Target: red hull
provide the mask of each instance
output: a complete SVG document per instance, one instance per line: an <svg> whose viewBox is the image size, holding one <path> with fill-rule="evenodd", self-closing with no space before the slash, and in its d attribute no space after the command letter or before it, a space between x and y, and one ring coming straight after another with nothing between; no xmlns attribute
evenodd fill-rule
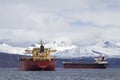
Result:
<svg viewBox="0 0 120 80"><path fill-rule="evenodd" d="M43 60L45 61L41 60L34 61L31 59L20 59L19 62L19 70L42 70L51 71L55 70L56 66L56 60L54 60L54 59L50 61L48 60Z"/></svg>
<svg viewBox="0 0 120 80"><path fill-rule="evenodd" d="M62 63L64 64L64 68L94 68L92 69L97 68L107 68L108 66L108 64L103 64L91 63Z"/></svg>

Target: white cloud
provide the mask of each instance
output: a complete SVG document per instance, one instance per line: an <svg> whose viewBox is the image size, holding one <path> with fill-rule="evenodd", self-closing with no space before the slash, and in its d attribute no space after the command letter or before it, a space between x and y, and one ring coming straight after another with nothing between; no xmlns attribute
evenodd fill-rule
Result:
<svg viewBox="0 0 120 80"><path fill-rule="evenodd" d="M7 1L0 1L0 37L1 35L0 40L9 40L12 42L18 43L28 41L37 41L42 38L43 38L47 40L55 39L61 37L67 37L71 39L71 40L75 40L80 41L84 43L90 43L98 41L103 39L108 40L106 39L113 40L120 40L119 36L120 34L120 22L119 24L120 18L120 1L118 0L103 0L105 1L97 0L61 0L39 0L31 1L33 0L25 1L24 0L18 1L13 1L15 0L10 1L6 0ZM78 22L78 24L75 23ZM73 23L75 24L70 24ZM89 23L91 24L86 24Z"/></svg>

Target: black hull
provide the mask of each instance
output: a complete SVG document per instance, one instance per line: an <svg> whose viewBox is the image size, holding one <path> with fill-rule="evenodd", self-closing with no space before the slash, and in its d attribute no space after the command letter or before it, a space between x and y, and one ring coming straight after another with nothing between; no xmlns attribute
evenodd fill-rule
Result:
<svg viewBox="0 0 120 80"><path fill-rule="evenodd" d="M91 63L63 63L65 69L66 68L94 68L92 69L97 68L107 68L108 66L108 64L103 64Z"/></svg>

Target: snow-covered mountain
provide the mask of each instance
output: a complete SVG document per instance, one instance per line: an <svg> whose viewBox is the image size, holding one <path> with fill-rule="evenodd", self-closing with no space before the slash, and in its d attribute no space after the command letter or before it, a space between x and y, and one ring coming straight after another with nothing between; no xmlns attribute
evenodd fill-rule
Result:
<svg viewBox="0 0 120 80"><path fill-rule="evenodd" d="M67 40L57 40L49 42L48 41L45 45L44 43L44 46L52 49L56 49L58 51L56 52L51 54L51 56L53 56L57 58L70 58L85 57L93 57L100 56L101 54L106 56L107 57L114 57L114 58L118 57L116 58L120 57L120 42L118 41L102 41L94 45L88 46L78 46L72 43L71 41ZM25 48L20 48L12 47L4 43L0 43L0 52L5 52L15 54L21 54L25 55L25 51L24 53ZM26 49L32 49L36 47L38 47L41 45L37 43L35 43L33 44Z"/></svg>
<svg viewBox="0 0 120 80"><path fill-rule="evenodd" d="M98 43L95 45L87 46L83 46L85 47L75 45L71 42L67 40L55 40L57 41L52 41L45 44L45 45L43 46L48 47L52 49L56 49L58 51L50 55L58 58L68 58L83 57L93 57L100 56L101 54L106 56L107 57L120 57L120 42L108 41L102 41ZM40 45L35 43L28 48L31 49L29 48L39 47Z"/></svg>
<svg viewBox="0 0 120 80"><path fill-rule="evenodd" d="M69 50L74 48L78 48L77 47L76 45L72 45L74 44L70 41L66 40L55 40L57 41L53 41L47 44L46 43L46 47L51 47L52 49L56 49L58 53L59 50L60 51Z"/></svg>
<svg viewBox="0 0 120 80"><path fill-rule="evenodd" d="M54 56L58 58L68 58L83 57L96 57L102 55L106 56L107 57L114 57L114 58L118 57L116 58L120 57L120 42L110 41L102 41L96 44L97 45L85 46L85 47L73 45L73 43L71 43L73 47L70 49L66 49L62 51L60 49L57 53L53 54L51 55Z"/></svg>
<svg viewBox="0 0 120 80"><path fill-rule="evenodd" d="M15 47L13 47L3 42L0 42L0 52L11 54L17 54L24 55L25 51L24 52L25 48Z"/></svg>
<svg viewBox="0 0 120 80"><path fill-rule="evenodd" d="M52 49L56 49L57 51L57 52L71 49L76 48L78 47L74 45L73 44L73 43L67 40L55 40L57 41L46 42L48 43L44 44L44 46ZM36 47L40 47L40 44L39 43L36 43L32 44L32 45L28 47L28 49L32 49Z"/></svg>

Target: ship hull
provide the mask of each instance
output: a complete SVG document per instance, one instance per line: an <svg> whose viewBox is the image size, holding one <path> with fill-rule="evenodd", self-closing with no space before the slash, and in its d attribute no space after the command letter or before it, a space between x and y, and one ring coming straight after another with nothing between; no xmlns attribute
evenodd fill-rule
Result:
<svg viewBox="0 0 120 80"><path fill-rule="evenodd" d="M94 68L92 69L101 68L107 68L108 66L108 64L103 64L91 63L63 63L65 69L66 68Z"/></svg>
<svg viewBox="0 0 120 80"><path fill-rule="evenodd" d="M19 62L19 70L28 71L36 70L39 71L37 70L44 71L54 71L56 67L56 60L55 59L51 60L39 60L33 61L33 59L20 59Z"/></svg>

